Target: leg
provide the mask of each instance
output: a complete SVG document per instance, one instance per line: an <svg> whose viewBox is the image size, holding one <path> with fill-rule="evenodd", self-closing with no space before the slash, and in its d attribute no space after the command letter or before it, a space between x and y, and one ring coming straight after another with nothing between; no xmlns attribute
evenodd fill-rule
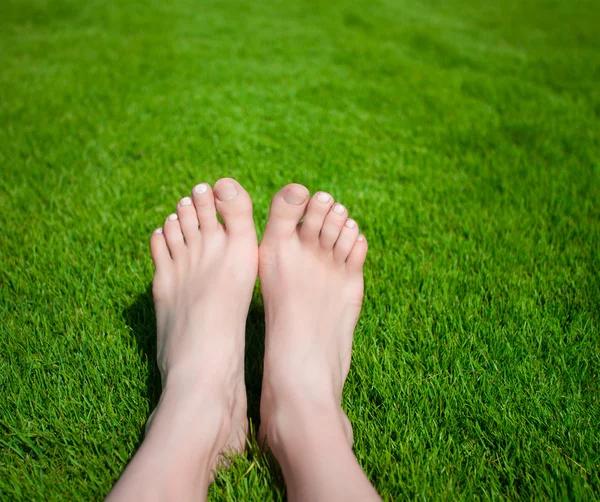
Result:
<svg viewBox="0 0 600 502"><path fill-rule="evenodd" d="M245 384L243 371L245 322L257 274L258 252L250 197L235 180L221 179L215 185L214 193L208 184L196 185L192 194L179 202L177 212L168 217L163 229L156 230L151 238L151 250L156 269L152 286L157 318L157 352L163 387L160 402L148 422L145 440L109 495L107 500L201 500L206 498L207 490L220 454L244 449L247 429ZM224 220L223 226L216 218L217 211Z"/></svg>
<svg viewBox="0 0 600 502"><path fill-rule="evenodd" d="M345 207L335 203L329 194L319 192L309 201L308 189L300 185L288 185L274 197L268 223L259 253L259 271L265 304L266 322L266 341L259 439L265 439L281 466L288 489L290 500L379 500L378 495L361 469L352 451L352 428L341 408L342 388L350 367L353 333L361 308L363 293L362 267L367 253L367 244L354 220L348 219Z"/></svg>

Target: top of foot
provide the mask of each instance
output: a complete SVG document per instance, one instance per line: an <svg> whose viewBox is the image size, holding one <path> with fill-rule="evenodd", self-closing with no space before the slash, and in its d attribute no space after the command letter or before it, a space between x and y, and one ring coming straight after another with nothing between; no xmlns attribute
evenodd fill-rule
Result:
<svg viewBox="0 0 600 502"><path fill-rule="evenodd" d="M367 254L367 243L354 220L348 218L348 210L328 193L318 192L311 197L308 190L301 185L290 184L276 194L272 202L269 218L259 252L259 272L264 299L267 326L261 417L262 435L268 434L269 424L279 408L296 396L301 401L340 407L342 389L349 370L354 329L360 312L363 295L363 279L362 268ZM347 425L344 415L341 420Z"/></svg>
<svg viewBox="0 0 600 502"><path fill-rule="evenodd" d="M151 250L156 269L153 284L153 291L157 320L157 356L163 382L163 394L176 395L188 400L190 408L202 401L203 412L212 410L224 419L219 424L217 452L226 448L242 449L246 440L247 421L243 364L244 352L245 322L257 275L258 251L250 196L236 180L226 178L216 182L213 190L208 183L196 184L190 196L182 198L177 205L176 212L168 216L163 227L156 230L151 237ZM155 417L160 414L163 400L162 396ZM191 436L203 432L197 429L187 433ZM193 423L202 423L197 414ZM217 218L217 213L221 216L223 224Z"/></svg>

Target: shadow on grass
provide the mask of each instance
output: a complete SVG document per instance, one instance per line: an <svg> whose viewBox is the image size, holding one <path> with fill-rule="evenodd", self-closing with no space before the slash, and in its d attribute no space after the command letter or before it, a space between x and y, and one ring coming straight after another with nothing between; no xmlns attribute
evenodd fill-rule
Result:
<svg viewBox="0 0 600 502"><path fill-rule="evenodd" d="M260 421L260 411L259 407L260 403L263 369L263 362L265 331L265 327L264 308L262 303L262 299L253 298L250 307L247 320L246 329L245 364L245 380L247 389L248 405L248 417L252 422L257 431Z"/></svg>
<svg viewBox="0 0 600 502"><path fill-rule="evenodd" d="M131 330L136 344L141 353L148 359L148 371L146 383L146 397L149 401L150 411L156 407L161 393L161 380L156 361L156 326L151 283L144 293L140 294L131 305L124 310L123 316L127 325ZM262 378L265 328L263 304L260 299L253 298L249 311L246 330L245 367L245 379L247 388L248 406L248 417L252 422L254 430L258 430L259 420L259 408ZM144 436L143 427L140 436L140 443Z"/></svg>
<svg viewBox="0 0 600 502"><path fill-rule="evenodd" d="M146 382L146 397L149 402L150 412L156 407L161 393L161 383L160 374L156 362L156 327L155 314L152 295L152 286L150 283L145 292L139 295L132 304L123 311L123 316L127 325L131 330L135 342L140 352L144 355L148 362L148 370ZM140 439L143 439L144 432L142 429Z"/></svg>

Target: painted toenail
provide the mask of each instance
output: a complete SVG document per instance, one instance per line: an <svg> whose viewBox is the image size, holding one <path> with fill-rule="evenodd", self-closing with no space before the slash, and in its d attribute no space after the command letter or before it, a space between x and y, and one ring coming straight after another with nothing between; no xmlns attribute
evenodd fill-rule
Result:
<svg viewBox="0 0 600 502"><path fill-rule="evenodd" d="M285 191L283 199L289 204L296 205L300 205L306 200L307 196L306 194L300 194L295 191L292 189Z"/></svg>
<svg viewBox="0 0 600 502"><path fill-rule="evenodd" d="M349 228L356 228L357 225L355 221L350 219L346 221L345 225Z"/></svg>
<svg viewBox="0 0 600 502"><path fill-rule="evenodd" d="M193 190L196 194L202 194L207 192L208 188L208 184L206 183L201 183L203 184L196 185Z"/></svg>
<svg viewBox="0 0 600 502"><path fill-rule="evenodd" d="M168 216L168 220L173 221L178 219L178 218L177 214L171 214Z"/></svg>
<svg viewBox="0 0 600 502"><path fill-rule="evenodd" d="M331 198L329 194L322 192L320 192L317 197L317 200L322 203L326 203L330 201L330 197Z"/></svg>
<svg viewBox="0 0 600 502"><path fill-rule="evenodd" d="M363 235L359 235L357 239L357 240L362 242L363 240L364 242L365 238Z"/></svg>
<svg viewBox="0 0 600 502"><path fill-rule="evenodd" d="M222 183L219 187L215 189L215 194L216 192L217 198L221 201L227 201L233 199L238 193L234 184L232 183Z"/></svg>
<svg viewBox="0 0 600 502"><path fill-rule="evenodd" d="M340 215L344 213L345 209L343 205L341 204L336 204L333 209L335 213L340 214Z"/></svg>
<svg viewBox="0 0 600 502"><path fill-rule="evenodd" d="M192 201L190 197L186 197L182 199L181 198L180 205L183 206L188 206L192 204Z"/></svg>
<svg viewBox="0 0 600 502"><path fill-rule="evenodd" d="M163 229L162 228L158 228L153 232L156 234L161 234L163 233Z"/></svg>

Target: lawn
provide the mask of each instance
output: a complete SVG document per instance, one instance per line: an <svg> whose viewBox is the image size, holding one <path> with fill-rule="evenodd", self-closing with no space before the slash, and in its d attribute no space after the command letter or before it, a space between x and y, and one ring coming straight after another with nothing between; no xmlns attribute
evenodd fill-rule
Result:
<svg viewBox="0 0 600 502"><path fill-rule="evenodd" d="M262 233L272 193L291 181L328 191L347 206L369 240L365 303L356 333L352 368L342 401L355 429L355 455L384 499L599 499L600 491L600 5L596 0L409 0L268 2L198 1L3 0L0 5L0 492L1 500L99 500L106 494L140 443L146 418L160 395L155 364L149 235L195 183L235 176L254 197L256 225ZM286 493L274 463L253 448L251 453L220 474L210 493L213 500L281 500ZM264 323L258 286L248 322L247 375L251 420L257 425Z"/></svg>

